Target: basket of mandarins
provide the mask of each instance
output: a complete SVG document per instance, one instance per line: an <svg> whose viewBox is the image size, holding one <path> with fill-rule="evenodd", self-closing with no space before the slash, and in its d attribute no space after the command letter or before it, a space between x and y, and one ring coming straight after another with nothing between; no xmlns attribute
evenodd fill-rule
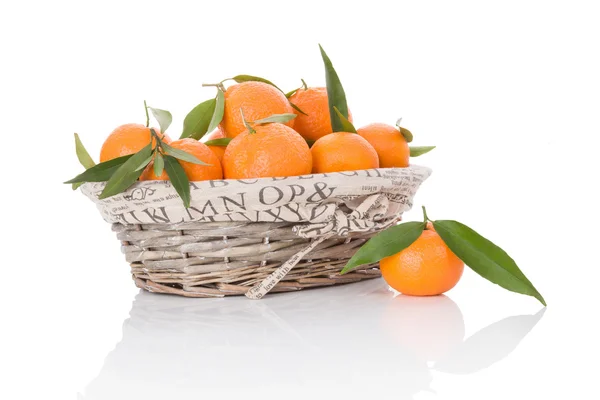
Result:
<svg viewBox="0 0 600 400"><path fill-rule="evenodd" d="M115 129L104 142L100 154L100 163L96 165L76 134L76 152L85 171L67 182L78 188L96 204L104 219L111 224L119 240L137 286L149 291L195 297L217 297L242 294L257 300L269 292L283 292L359 281L380 276L377 263L360 264L349 273L340 273L361 246L374 235L397 223L404 212L411 208L413 198L420 185L430 174L429 168L410 164L408 159L428 152L433 146L411 147L412 133L399 125L371 124L357 130L353 126L343 88L330 60L321 47L328 87L308 87L303 80L301 87L286 93L266 79L242 74L209 86L216 88L216 96L194 107L185 118L180 139L172 140L166 132L172 120L170 112L145 105L147 124L126 124ZM150 128L150 113L157 120L159 128Z"/></svg>

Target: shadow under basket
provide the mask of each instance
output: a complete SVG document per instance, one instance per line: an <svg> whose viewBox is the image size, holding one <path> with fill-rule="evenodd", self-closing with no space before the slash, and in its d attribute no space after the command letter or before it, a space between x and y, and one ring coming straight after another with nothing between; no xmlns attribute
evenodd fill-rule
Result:
<svg viewBox="0 0 600 400"><path fill-rule="evenodd" d="M178 224L147 224L125 225L116 223L112 226L122 244L122 250L131 266L132 273L136 286L151 292L175 294L190 297L220 297L232 295L244 295L253 286L262 281L284 263L308 245L313 239L301 238L292 230L298 223L240 222L186 222ZM378 231L371 231L362 233L352 233L343 237L337 236L324 240L309 253L302 257L298 264L271 289L271 293L296 291L307 288L356 282L381 276L377 263L363 266L344 275L338 274L358 248Z"/></svg>

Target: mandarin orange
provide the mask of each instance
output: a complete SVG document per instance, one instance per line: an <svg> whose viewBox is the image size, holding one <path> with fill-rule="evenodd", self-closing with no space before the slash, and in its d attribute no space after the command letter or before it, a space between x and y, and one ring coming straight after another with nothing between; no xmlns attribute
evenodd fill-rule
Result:
<svg viewBox="0 0 600 400"><path fill-rule="evenodd" d="M282 92L273 86L266 83L251 81L237 84L228 88L225 93L225 101L223 118L220 127L228 137L235 137L246 130L240 110L242 110L246 121L253 121L268 117L274 114L294 113L294 109L290 105L288 100ZM293 119L284 124L293 128L294 124Z"/></svg>
<svg viewBox="0 0 600 400"><path fill-rule="evenodd" d="M297 116L294 121L294 129L306 139L311 140L316 140L324 136L333 132L331 124L328 100L327 89L324 87L310 87L305 89L299 89L290 97L289 101L302 110L306 115L294 110ZM348 121L352 122L352 116L349 109Z"/></svg>
<svg viewBox="0 0 600 400"><path fill-rule="evenodd" d="M374 123L365 126L357 130L357 133L368 141L375 149L378 155L381 168L404 167L408 167L409 163L410 151L408 143L397 127L381 123Z"/></svg>
<svg viewBox="0 0 600 400"><path fill-rule="evenodd" d="M419 296L427 296L441 294L453 288L461 278L464 268L464 263L448 248L439 235L428 227L415 242L400 252L380 260L380 270L387 283L394 289L404 294Z"/></svg>
<svg viewBox="0 0 600 400"><path fill-rule="evenodd" d="M369 142L357 134L348 132L336 132L324 136L317 140L313 145L311 150L313 161L313 173L321 173L370 169L379 167L379 162L377 153L373 147Z"/></svg>
<svg viewBox="0 0 600 400"><path fill-rule="evenodd" d="M247 130L241 133L230 142L226 148L222 163L225 179L238 179L295 176L311 173L312 163L311 152L306 142L298 133L288 126L279 123L254 126L254 134Z"/></svg>
<svg viewBox="0 0 600 400"><path fill-rule="evenodd" d="M112 159L131 154L136 153L149 144L151 140L151 133L149 128L141 124L130 123L119 126L109 135L103 144L100 154L100 162L104 162ZM165 135L163 140L167 143L171 141L169 137ZM160 136L161 134L159 130L154 128L156 133ZM153 146L155 144L155 139L152 139Z"/></svg>

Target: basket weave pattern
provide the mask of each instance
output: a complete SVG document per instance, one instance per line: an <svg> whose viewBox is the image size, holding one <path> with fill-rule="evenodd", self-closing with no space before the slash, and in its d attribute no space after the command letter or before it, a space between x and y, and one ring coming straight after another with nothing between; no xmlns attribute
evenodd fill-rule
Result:
<svg viewBox="0 0 600 400"><path fill-rule="evenodd" d="M262 281L301 249L308 245L311 239L299 237L292 228L299 224L258 222L233 222L225 223L187 222L178 224L139 224L133 225L113 224L113 228L122 244L122 250L131 266L132 273L136 286L152 292L175 294L190 297L221 297L231 295L243 295L254 285ZM352 233L344 237L335 236L324 241L308 254L279 282L274 286L271 292L289 292L306 288L354 282L379 277L380 273L377 264L365 265L345 275L338 274L358 248L378 231Z"/></svg>

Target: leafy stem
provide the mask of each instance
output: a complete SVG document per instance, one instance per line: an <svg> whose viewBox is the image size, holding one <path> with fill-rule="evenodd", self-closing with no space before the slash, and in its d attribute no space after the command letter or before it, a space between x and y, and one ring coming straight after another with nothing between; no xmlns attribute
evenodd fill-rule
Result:
<svg viewBox="0 0 600 400"><path fill-rule="evenodd" d="M204 83L203 82L202 87L216 87L223 92L227 91L226 90L225 86L222 84L225 82L231 78L229 78L217 83Z"/></svg>
<svg viewBox="0 0 600 400"><path fill-rule="evenodd" d="M159 147L164 153L164 150L162 144L162 139L164 139L164 134L162 138L157 134L154 128L150 128L151 136L151 141L153 137L156 141L157 142L155 147L154 152L158 152Z"/></svg>
<svg viewBox="0 0 600 400"><path fill-rule="evenodd" d="M285 95L288 99L301 89L306 90L308 89L308 87L305 81L301 78L302 85L301 86L294 89L289 92L285 93Z"/></svg>
<svg viewBox="0 0 600 400"><path fill-rule="evenodd" d="M144 100L144 106L146 118L146 127L149 127L149 115L148 108L146 100Z"/></svg>
<svg viewBox="0 0 600 400"><path fill-rule="evenodd" d="M303 81L305 80L301 78L302 86L303 89L306 90L308 89L308 87L305 81Z"/></svg>
<svg viewBox="0 0 600 400"><path fill-rule="evenodd" d="M428 221L432 221L428 218L425 206L422 206L423 214L423 219L424 217L423 223L426 224L427 224Z"/></svg>

